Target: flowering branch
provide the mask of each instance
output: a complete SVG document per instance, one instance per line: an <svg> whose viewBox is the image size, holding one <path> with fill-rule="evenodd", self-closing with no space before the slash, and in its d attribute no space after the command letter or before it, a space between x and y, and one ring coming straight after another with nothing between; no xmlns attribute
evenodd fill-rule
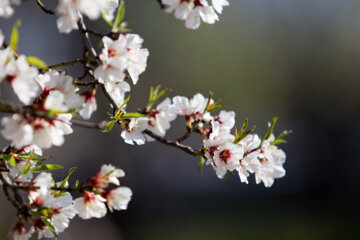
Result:
<svg viewBox="0 0 360 240"><path fill-rule="evenodd" d="M107 210L125 210L132 196L132 191L126 187L119 187L119 178L125 175L122 170L107 164L102 165L97 174L80 185L78 179L73 186L69 186L69 179L76 167L70 169L63 180L56 182L48 172L62 168L61 165L47 163L48 159L43 157L43 151L53 146L61 146L65 140L65 136L73 133L72 125L80 127L110 132L114 126L122 129L121 136L125 143L142 145L148 142L157 141L167 146L174 147L200 159L198 167L200 172L204 165L210 165L221 180L230 172L237 172L241 182L248 183L248 177L253 174L257 183L263 182L266 188L272 186L274 180L285 175L284 163L286 158L285 153L276 145L287 142L284 138L291 131L284 131L276 136L273 129L280 115L274 117L263 137L253 133L254 128L247 130L248 120L240 125L235 121L235 112L223 110L211 93L208 98L199 93L190 99L184 96L164 97L170 89L163 89L159 86L150 89L149 100L143 110L133 112L128 109L131 87L137 84L142 73L146 70L149 51L143 47L143 40L138 34L130 33L129 21L124 21L125 7L124 1L110 0L95 1L83 0L60 0L55 11L47 9L40 0L34 0L44 13L57 16L57 28L64 34L78 29L83 47L82 57L77 59L48 66L44 61L33 56L27 56L20 54L17 47L19 39L19 20L14 26L9 44L5 43L4 36L0 30L0 81L8 82L23 106L0 100L0 112L12 114L1 119L1 135L12 143L0 155L0 180L4 194L9 202L18 210L17 222L12 232L13 239L28 239L37 232L39 238L54 238L68 227L70 220L77 215L84 219L105 217ZM230 3L226 0L209 1L205 0L168 1L158 0L160 7L175 13L175 17L185 21L185 27L196 30L202 22L212 24L219 20L218 15ZM113 110L112 114L108 113L109 121L94 122L88 121L97 109L96 93L99 87ZM165 137L176 117L185 120L185 133L175 140L170 140ZM84 15L92 20L102 17L109 27L105 34L88 28L84 22ZM0 7L0 17L8 17L13 13L12 4L20 4L19 1L5 0ZM202 144L199 150L182 143L193 135L199 135L202 139ZM76 78L68 75L66 69L75 65L81 65L84 71L82 75ZM95 49L100 45L91 41L89 34L101 38L102 49ZM72 193L80 193L81 197L73 200ZM72 118L78 115L82 120ZM54 70L59 68L66 70Z"/></svg>

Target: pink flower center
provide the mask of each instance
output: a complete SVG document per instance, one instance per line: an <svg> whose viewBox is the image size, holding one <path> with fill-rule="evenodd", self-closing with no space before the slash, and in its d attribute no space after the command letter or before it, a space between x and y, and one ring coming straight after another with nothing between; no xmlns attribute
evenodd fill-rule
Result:
<svg viewBox="0 0 360 240"><path fill-rule="evenodd" d="M221 151L219 155L220 159L224 162L226 163L230 160L231 156L231 151L227 149L222 151Z"/></svg>

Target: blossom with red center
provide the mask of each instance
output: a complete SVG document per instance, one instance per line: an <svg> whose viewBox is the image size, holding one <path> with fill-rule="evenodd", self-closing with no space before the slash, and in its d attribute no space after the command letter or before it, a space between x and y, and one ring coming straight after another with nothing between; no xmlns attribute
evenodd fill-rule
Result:
<svg viewBox="0 0 360 240"><path fill-rule="evenodd" d="M110 164L103 164L101 168L97 173L96 176L91 179L91 184L94 186L102 188L106 188L110 183L117 185L121 184L120 183L118 178L123 177L125 176L125 172L121 169L119 169Z"/></svg>
<svg viewBox="0 0 360 240"><path fill-rule="evenodd" d="M232 171L236 169L240 166L240 160L243 158L244 150L242 146L228 142L223 145L219 146L217 150L214 153L214 166L216 173L219 178L222 178L227 172L228 171Z"/></svg>
<svg viewBox="0 0 360 240"><path fill-rule="evenodd" d="M80 217L84 219L89 219L94 217L96 218L100 218L105 216L107 211L105 203L107 201L103 197L97 194L91 192L85 191L84 190L83 196L74 200L74 207L76 210L79 216Z"/></svg>

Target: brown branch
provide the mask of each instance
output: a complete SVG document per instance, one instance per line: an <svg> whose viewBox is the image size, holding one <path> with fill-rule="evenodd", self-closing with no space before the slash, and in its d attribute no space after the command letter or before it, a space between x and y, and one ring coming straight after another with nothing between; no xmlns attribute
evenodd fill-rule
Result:
<svg viewBox="0 0 360 240"><path fill-rule="evenodd" d="M104 94L107 99L111 104L114 111L114 115L115 113L118 109L118 105L116 103L109 94L106 90L104 85L102 84L101 83L101 88Z"/></svg>
<svg viewBox="0 0 360 240"><path fill-rule="evenodd" d="M35 0L37 4L40 8L40 9L46 13L51 15L55 15L55 16L57 15L56 12L55 12L51 10L46 8L41 1L42 0Z"/></svg>
<svg viewBox="0 0 360 240"><path fill-rule="evenodd" d="M86 60L82 59L78 59L71 61L67 62L63 62L56 64L48 66L49 69L51 69L67 66L72 66L78 64L85 64L86 62Z"/></svg>
<svg viewBox="0 0 360 240"><path fill-rule="evenodd" d="M89 52L95 57L97 57L97 54L94 48L93 47L88 34L88 31L84 22L82 15L79 12L79 20L77 24L78 24L79 31L81 36L82 40L83 43L86 48L87 52Z"/></svg>
<svg viewBox="0 0 360 240"><path fill-rule="evenodd" d="M180 149L189 154L195 156L201 156L202 154L201 152L193 149L192 147L185 145L182 144L177 141L168 140L164 138L159 136L148 130L144 130L143 133L166 145L174 147Z"/></svg>

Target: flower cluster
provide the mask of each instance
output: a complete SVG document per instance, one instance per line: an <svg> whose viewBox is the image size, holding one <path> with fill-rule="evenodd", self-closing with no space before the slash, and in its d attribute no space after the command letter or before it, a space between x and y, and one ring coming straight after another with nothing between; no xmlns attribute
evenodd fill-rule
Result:
<svg viewBox="0 0 360 240"><path fill-rule="evenodd" d="M149 131L160 137L164 137L168 129L170 129L170 122L175 120L176 116L183 116L187 124L188 134L194 132L200 134L204 137L201 153L206 159L206 164L213 166L216 173L219 178L223 178L227 173L236 170L242 182L248 183L248 179L249 173L255 173L256 183L263 182L266 187L270 187L273 183L275 178L281 178L286 174L283 166L286 157L284 152L275 145L283 141L282 137L288 133L283 133L280 137L275 139L272 130L277 119L269 126L269 131L262 140L257 134L251 134L252 130L246 132L247 120L240 132L235 131L235 136L231 132L235 125L235 112L222 110L215 116L211 115L213 110L221 107L210 98L205 98L202 94L198 93L191 99L181 96L176 96L171 101L168 97L154 109L151 109L144 112L144 117L133 118L123 121L122 126L124 129L121 135L125 142L129 144L137 143L139 145L144 144L146 140L150 141L154 139L147 135L145 131Z"/></svg>
<svg viewBox="0 0 360 240"><path fill-rule="evenodd" d="M228 6L229 2L226 0L212 0L210 5L207 0L162 0L162 4L166 5L166 10L169 14L174 11L174 14L176 18L181 20L185 20L185 26L190 29L198 29L201 23L201 19L204 23L213 24L219 20L217 13L221 14L224 6Z"/></svg>
<svg viewBox="0 0 360 240"><path fill-rule="evenodd" d="M123 21L125 10L124 1L114 0L58 0L58 4L55 12L46 8L41 1L36 1L38 5L45 13L58 16L57 23L60 32L68 33L78 28L83 45L82 58L49 66L37 57L21 55L17 49L19 20L14 26L9 44L5 43L4 36L0 29L0 82L8 82L22 105L0 101L0 112L12 114L1 119L1 135L12 143L0 153L0 183L7 200L17 209L18 220L12 232L13 239L28 239L37 234L39 238L55 238L68 227L70 222L76 215L83 219L104 217L108 211L126 210L133 193L129 188L120 186L119 178L126 176L124 171L109 164L103 165L96 175L81 184L77 181L73 186L68 185L69 177L77 168L71 168L65 178L57 183L48 171L62 168L61 164L44 164L43 150L64 144L64 136L73 133L73 126L89 128L109 132L115 125L122 128L121 136L126 143L139 145L154 141L177 148L193 156L200 157L199 170L205 165L211 165L219 178L225 178L227 173L237 172L241 182L248 183L248 178L253 172L257 184L263 182L266 187L271 187L275 179L285 176L284 166L286 155L276 144L287 142L283 139L290 131L285 131L275 137L274 126L279 116L274 117L264 137L252 133L254 129L247 130L247 119L238 130L234 111L216 110L222 109L211 93L208 98L199 93L190 98L183 96L168 97L160 101L169 90L151 87L148 104L134 112L128 111L130 86L129 81L136 86L140 75L146 70L149 51L143 47L143 40L138 34L128 33L129 22ZM228 0L176 0L157 0L169 12L175 12L175 17L184 20L187 28L197 29L202 21L211 24L215 23L224 6L229 6ZM89 119L98 108L96 98L98 88L102 91L111 106L110 120L96 123L73 118ZM110 27L110 31L105 34L87 28L83 20L83 15L92 20L102 17ZM185 120L186 133L175 140L165 139L176 117ZM21 0L0 0L0 17L9 17L13 12L12 5L21 3ZM199 150L182 143L195 133L202 137L202 143ZM80 64L83 69L82 75L72 77L67 74L67 67ZM94 46L90 34L102 41L97 45L103 47L99 54ZM73 193L82 194L74 199ZM116 17L113 14L118 7Z"/></svg>
<svg viewBox="0 0 360 240"><path fill-rule="evenodd" d="M21 2L21 0L2 0L0 3L0 17L4 17L6 18L10 17L13 13L14 11L12 7L11 8L11 4L19 5Z"/></svg>
<svg viewBox="0 0 360 240"><path fill-rule="evenodd" d="M25 104L30 104L34 98L38 95L39 90L39 86L35 80L35 78L38 74L38 68L30 66L26 59L26 56L23 55L17 56L11 47L2 48L4 39L4 37L0 29L0 82L5 80L10 83L16 95L18 96L19 100Z"/></svg>
<svg viewBox="0 0 360 240"><path fill-rule="evenodd" d="M147 64L147 59L149 55L149 50L142 48L143 39L138 34L120 34L115 41L108 37L104 37L102 41L104 45L102 52L99 56L102 64L95 69L94 75L98 80L101 83L105 85L106 90L117 105L119 105L124 101L125 93L130 91L130 85L124 81L128 73L134 85L138 83L139 75L145 71Z"/></svg>
<svg viewBox="0 0 360 240"><path fill-rule="evenodd" d="M58 3L57 11L60 16L57 21L57 25L60 32L67 33L71 32L74 29L78 29L78 21L82 14L86 15L89 19L94 20L98 19L102 15L108 20L113 20L113 14L115 10L118 6L118 0L100 0L102 1L94 0L59 0L59 5Z"/></svg>
<svg viewBox="0 0 360 240"><path fill-rule="evenodd" d="M27 189L28 201L26 205L26 213L21 213L17 222L13 230L13 235L14 239L29 239L34 233L38 232L38 238L53 238L66 229L69 225L70 220L77 215L81 218L85 219L94 218L100 218L105 216L107 211L107 206L111 211L118 210L126 210L132 196L132 191L126 187L119 187L108 189L110 184L120 186L119 177L124 177L125 173L111 165L103 165L96 175L88 182L71 188L68 183L68 179L71 173L61 182L55 183L50 173L41 172L36 178L32 179L32 174L25 172L35 172L41 169L28 164L26 166L18 164L15 169L22 169L21 172L13 173L14 166L9 167L9 173L2 175L7 184L12 184L27 176L27 181L23 182L19 187L23 187ZM16 162L21 163L26 155L27 150L12 154L17 158ZM83 196L74 200L70 192L81 192ZM26 231L26 222L30 223L31 227ZM31 151L31 157L37 156Z"/></svg>

